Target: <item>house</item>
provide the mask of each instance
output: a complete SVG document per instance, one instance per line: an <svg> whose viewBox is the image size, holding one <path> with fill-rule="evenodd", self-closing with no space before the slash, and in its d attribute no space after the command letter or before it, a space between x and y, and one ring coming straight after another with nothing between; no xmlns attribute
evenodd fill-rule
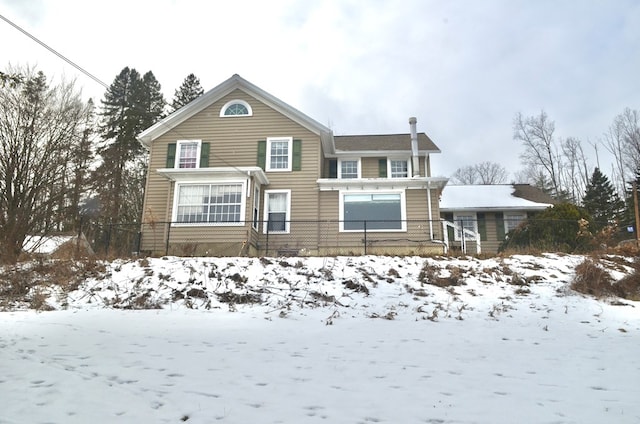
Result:
<svg viewBox="0 0 640 424"><path fill-rule="evenodd" d="M330 129L236 74L227 80L141 133L138 138L150 152L144 202L143 224L141 230L141 251L154 254L205 255L252 255L423 254L444 252L443 237L438 200L448 178L431 176L431 155L441 151L425 133L418 133L416 119L410 118L408 132L403 134L335 136Z"/></svg>
<svg viewBox="0 0 640 424"><path fill-rule="evenodd" d="M452 248L461 248L466 241L467 252L472 253L476 252L476 237L480 237L482 253L496 253L506 234L532 215L557 203L554 199L537 188L527 184L506 184L504 185L448 185L440 200L440 214L445 221L454 223L458 228L449 227L448 236ZM461 231L460 227L465 228L466 232Z"/></svg>

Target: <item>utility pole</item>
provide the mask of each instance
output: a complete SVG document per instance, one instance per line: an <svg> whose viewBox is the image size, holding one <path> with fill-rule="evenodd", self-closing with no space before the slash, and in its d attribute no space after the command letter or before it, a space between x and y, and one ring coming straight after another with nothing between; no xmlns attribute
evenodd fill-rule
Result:
<svg viewBox="0 0 640 424"><path fill-rule="evenodd" d="M640 222L640 216L638 203L637 184L634 180L632 184L634 204L635 216L635 223L636 243L637 247L640 247L640 232L638 231Z"/></svg>

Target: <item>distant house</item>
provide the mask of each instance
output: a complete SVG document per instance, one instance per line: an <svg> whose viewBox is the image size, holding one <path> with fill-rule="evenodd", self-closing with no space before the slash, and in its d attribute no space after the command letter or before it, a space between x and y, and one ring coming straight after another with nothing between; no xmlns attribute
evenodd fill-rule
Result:
<svg viewBox="0 0 640 424"><path fill-rule="evenodd" d="M141 251L154 254L220 255L224 256L289 254L293 255L378 254L426 254L443 252L443 237L438 200L448 178L431 176L431 156L441 151L426 134L416 132L416 118L410 118L407 133L335 136L330 129L237 75L233 76L140 134L138 138L150 152L142 220Z"/></svg>
<svg viewBox="0 0 640 424"><path fill-rule="evenodd" d="M464 234L458 229L450 227L448 235L451 248L460 248L464 242L473 241L467 244L467 252L473 253L476 245L474 238L471 233L479 234L481 243L481 251L488 254L495 253L509 231L515 228L528 217L557 203L554 199L537 188L527 184L510 184L506 185L447 185L440 200L440 214L443 219L469 231Z"/></svg>

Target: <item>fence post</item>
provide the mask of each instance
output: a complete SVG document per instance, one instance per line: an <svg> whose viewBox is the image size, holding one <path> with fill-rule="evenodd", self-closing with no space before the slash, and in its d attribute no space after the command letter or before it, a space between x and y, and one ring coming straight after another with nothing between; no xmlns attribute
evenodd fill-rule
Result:
<svg viewBox="0 0 640 424"><path fill-rule="evenodd" d="M139 255L141 251L141 245L142 235L142 231L138 231L137 235L136 248L137 254Z"/></svg>
<svg viewBox="0 0 640 424"><path fill-rule="evenodd" d="M169 244L170 235L171 227L171 222L168 222L167 229L166 237L165 250L165 256L168 256Z"/></svg>
<svg viewBox="0 0 640 424"><path fill-rule="evenodd" d="M109 252L111 238L112 226L112 222L110 222L108 227L106 240L105 247L105 255L108 256Z"/></svg>
<svg viewBox="0 0 640 424"><path fill-rule="evenodd" d="M82 232L83 222L83 216L80 216L80 220L79 221L77 237L76 244L76 257L78 258L80 255L80 244L81 238L83 231Z"/></svg>
<svg viewBox="0 0 640 424"><path fill-rule="evenodd" d="M367 255L367 221L365 220L363 221L364 237L364 255Z"/></svg>

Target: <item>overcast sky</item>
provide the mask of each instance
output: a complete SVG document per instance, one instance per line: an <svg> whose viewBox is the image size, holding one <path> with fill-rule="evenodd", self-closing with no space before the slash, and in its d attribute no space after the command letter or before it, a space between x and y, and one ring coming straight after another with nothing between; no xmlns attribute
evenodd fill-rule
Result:
<svg viewBox="0 0 640 424"><path fill-rule="evenodd" d="M556 125L557 137L579 137L596 164L592 144L597 142L623 108L640 109L640 1L634 0L460 0L246 1L114 0L108 1L65 0L0 0L0 13L109 85L126 65L142 73L151 70L161 84L168 102L189 72L197 76L207 91L236 73L332 129L338 134L408 133L408 117L417 116L419 131L427 133L443 152L432 159L435 175L449 176L459 167L490 160L504 165L511 174L522 168L519 156L523 149L513 138L512 120L518 111L529 117L544 109ZM34 65L52 78L75 77L84 94L102 100L105 89L0 19L0 70L12 65ZM600 165L610 175L610 161L603 146L599 147Z"/></svg>

